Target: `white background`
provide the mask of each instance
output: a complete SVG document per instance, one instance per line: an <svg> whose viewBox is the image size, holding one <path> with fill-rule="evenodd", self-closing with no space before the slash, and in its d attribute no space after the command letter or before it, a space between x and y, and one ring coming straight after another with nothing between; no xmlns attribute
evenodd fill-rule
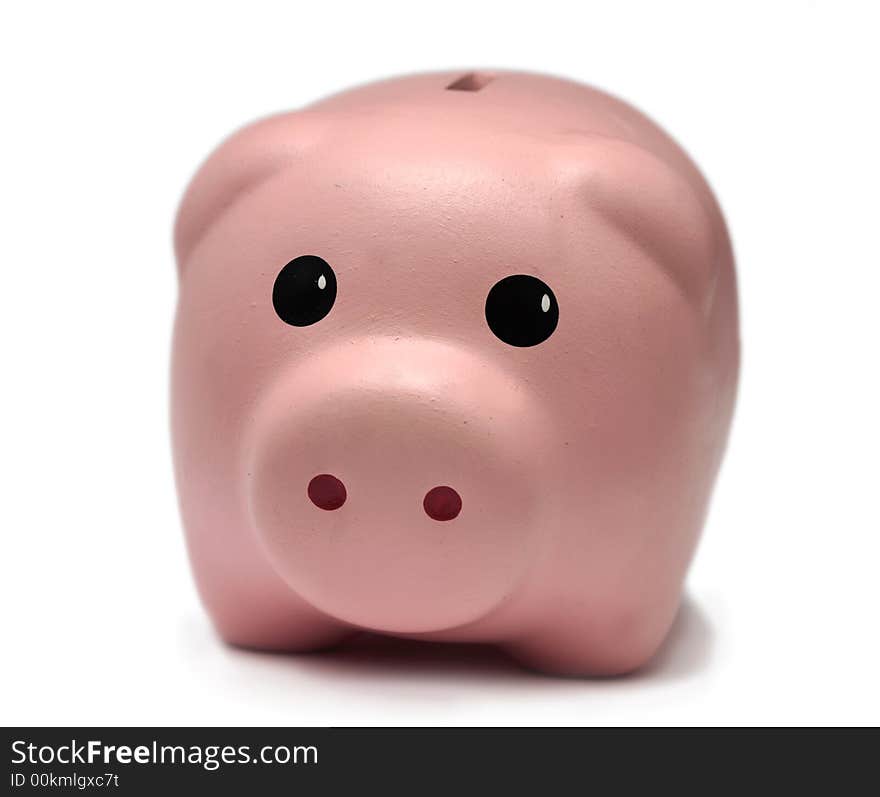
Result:
<svg viewBox="0 0 880 797"><path fill-rule="evenodd" d="M0 720L4 724L358 724L877 723L880 719L880 465L880 350L880 235L877 11L872 3L492 2L325 2L313 3L5 3L0 21L3 120L0 124L0 290L2 337L0 440L2 638ZM637 104L673 133L702 166L726 210L740 265L744 373L732 442L688 588L690 597L669 641L652 667L636 677L601 681L554 680L521 671L493 651L373 640L330 654L295 658L229 651L214 637L191 584L175 502L167 418L168 360L176 284L169 236L176 203L194 168L221 137L253 117L301 105L342 87L395 73L461 66L529 68L587 81Z"/></svg>

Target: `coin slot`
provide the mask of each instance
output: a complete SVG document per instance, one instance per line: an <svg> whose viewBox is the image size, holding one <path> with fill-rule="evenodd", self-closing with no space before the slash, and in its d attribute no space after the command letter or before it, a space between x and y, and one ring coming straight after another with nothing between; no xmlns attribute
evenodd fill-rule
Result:
<svg viewBox="0 0 880 797"><path fill-rule="evenodd" d="M471 72L460 77L446 87L447 90L476 92L481 90L495 79L494 75L476 72Z"/></svg>

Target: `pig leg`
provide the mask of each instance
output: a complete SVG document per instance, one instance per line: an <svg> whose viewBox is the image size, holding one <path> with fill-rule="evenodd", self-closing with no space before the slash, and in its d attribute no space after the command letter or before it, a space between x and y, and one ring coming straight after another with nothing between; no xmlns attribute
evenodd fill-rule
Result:
<svg viewBox="0 0 880 797"><path fill-rule="evenodd" d="M222 595L214 595L215 601L205 598L216 629L225 642L236 647L265 651L308 652L334 646L354 632L351 628L328 617L312 607L293 593L283 589L263 589L258 592L251 590L234 596L227 588Z"/></svg>
<svg viewBox="0 0 880 797"><path fill-rule="evenodd" d="M224 641L233 646L257 650L305 652L331 646L351 633L351 628L319 611L293 591L277 574L254 543L244 519L236 518L236 507L220 500L215 500L205 508L184 503L189 530L189 552L199 594L217 631ZM211 495L224 497L235 493L211 486Z"/></svg>
<svg viewBox="0 0 880 797"><path fill-rule="evenodd" d="M583 611L575 611L550 617L538 627L502 646L515 659L528 668L555 675L602 677L626 674L638 669L648 662L659 647L674 618L675 608L659 611L657 606L646 609L609 611L607 606L587 617Z"/></svg>

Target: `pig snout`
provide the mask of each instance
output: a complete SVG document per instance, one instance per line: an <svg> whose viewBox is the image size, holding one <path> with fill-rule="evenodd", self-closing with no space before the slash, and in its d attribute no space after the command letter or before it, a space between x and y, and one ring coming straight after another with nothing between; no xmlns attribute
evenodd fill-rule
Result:
<svg viewBox="0 0 880 797"><path fill-rule="evenodd" d="M454 345L431 340L379 338L344 344L317 351L281 374L268 389L255 414L245 454L247 491L256 530L275 569L294 590L321 610L345 622L377 630L415 633L456 627L486 615L514 591L534 556L541 497L549 493L542 480L542 460L554 438L551 420L521 381L478 355Z"/></svg>

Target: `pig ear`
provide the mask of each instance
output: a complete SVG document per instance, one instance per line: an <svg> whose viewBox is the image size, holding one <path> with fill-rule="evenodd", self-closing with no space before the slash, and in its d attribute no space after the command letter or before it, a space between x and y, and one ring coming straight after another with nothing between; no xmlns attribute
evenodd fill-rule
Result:
<svg viewBox="0 0 880 797"><path fill-rule="evenodd" d="M669 275L686 299L703 311L708 311L712 303L719 265L729 248L724 222L710 190L695 167L681 151L671 147L663 154L656 154L643 147L617 139L585 136L583 141L562 144L566 181L573 179L580 197L605 220L649 255L653 261Z"/></svg>
<svg viewBox="0 0 880 797"><path fill-rule="evenodd" d="M272 117L253 123L237 132L222 143L201 166L186 189L177 213L174 229L174 244L179 276L183 273L187 259L197 244L218 218L244 195L287 166L301 158L317 134L317 121L307 112L296 112Z"/></svg>

